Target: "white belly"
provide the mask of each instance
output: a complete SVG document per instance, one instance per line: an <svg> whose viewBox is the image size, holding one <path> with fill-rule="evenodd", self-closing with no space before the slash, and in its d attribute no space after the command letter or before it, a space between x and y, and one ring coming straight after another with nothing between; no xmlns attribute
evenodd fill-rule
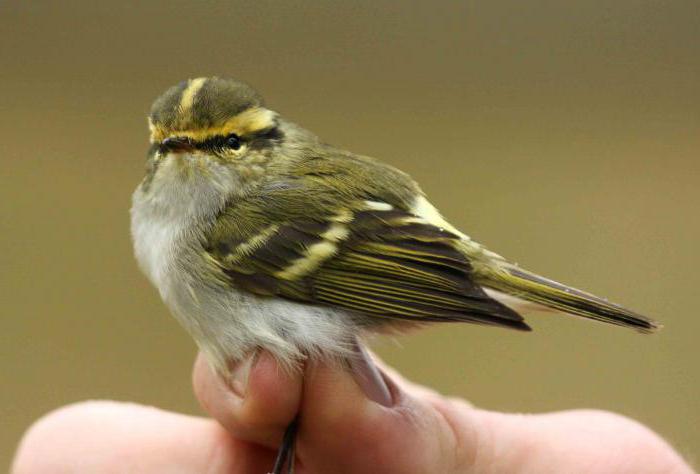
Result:
<svg viewBox="0 0 700 474"><path fill-rule="evenodd" d="M216 369L224 373L228 364L259 348L267 349L281 361L291 366L307 354L339 356L350 352L345 343L357 330L345 311L296 303L279 298L258 296L235 288L207 282L203 276L209 271L202 257L201 241L213 216L208 220L201 215L192 216L192 211L198 209L196 202L181 206L182 212L173 212L173 207L163 208L162 201L147 199L137 189L132 208L132 235L136 257L143 271L158 290L162 298L173 314L188 331ZM191 199L207 195L200 191L185 194Z"/></svg>

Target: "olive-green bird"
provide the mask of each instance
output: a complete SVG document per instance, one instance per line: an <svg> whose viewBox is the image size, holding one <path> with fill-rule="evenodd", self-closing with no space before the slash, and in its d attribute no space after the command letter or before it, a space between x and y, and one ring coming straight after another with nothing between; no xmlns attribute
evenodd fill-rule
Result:
<svg viewBox="0 0 700 474"><path fill-rule="evenodd" d="M185 326L215 369L226 378L230 366L257 349L271 352L284 366L293 367L309 356L351 361L359 381L373 398L381 402L389 396L357 339L370 332L391 331L430 322L467 322L530 331L521 313L542 308L648 332L659 328L654 321L600 298L531 273L494 254L447 222L408 175L376 160L333 147L265 106L261 95L243 82L213 77L188 80L168 89L153 105L149 119L151 148L148 155L146 176L135 192L131 212L135 253L142 268L178 320ZM293 424L274 470L279 473L293 443Z"/></svg>

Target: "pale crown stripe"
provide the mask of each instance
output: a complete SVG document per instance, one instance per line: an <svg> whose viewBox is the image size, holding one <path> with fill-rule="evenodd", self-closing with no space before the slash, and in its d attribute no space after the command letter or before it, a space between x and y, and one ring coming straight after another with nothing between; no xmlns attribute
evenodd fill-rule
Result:
<svg viewBox="0 0 700 474"><path fill-rule="evenodd" d="M206 81L206 78L200 77L189 81L187 88L183 91L179 106L180 112L180 118L183 122L187 121L190 117L192 106L193 106L195 97Z"/></svg>

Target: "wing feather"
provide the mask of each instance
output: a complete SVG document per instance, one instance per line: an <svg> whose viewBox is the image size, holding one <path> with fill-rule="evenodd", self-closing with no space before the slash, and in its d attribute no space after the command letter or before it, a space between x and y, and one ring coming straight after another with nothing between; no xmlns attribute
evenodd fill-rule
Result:
<svg viewBox="0 0 700 474"><path fill-rule="evenodd" d="M407 212L373 202L369 209L362 201L352 207L340 209L322 219L300 219L267 227L267 235L250 237L255 245L237 242L236 246L210 242L207 250L233 284L260 295L273 295L307 303L333 306L380 319L391 318L415 321L464 321L510 327L523 330L529 329L520 315L488 296L472 277L472 267L468 258L460 249L460 237Z"/></svg>

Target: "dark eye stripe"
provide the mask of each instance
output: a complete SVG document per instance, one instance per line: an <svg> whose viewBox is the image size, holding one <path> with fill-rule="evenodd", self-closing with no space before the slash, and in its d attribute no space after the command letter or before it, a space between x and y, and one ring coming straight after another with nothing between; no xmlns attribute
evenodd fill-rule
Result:
<svg viewBox="0 0 700 474"><path fill-rule="evenodd" d="M190 139L186 137L170 137L162 141L160 145L160 149L165 152L172 151L183 151L190 150L196 147L196 144Z"/></svg>
<svg viewBox="0 0 700 474"><path fill-rule="evenodd" d="M195 142L186 137L172 137L165 140L160 144L160 149L165 152L171 151L182 150L187 148L205 151L213 151L225 149L239 150L244 142L251 147L257 149L272 145L272 144L281 140L284 135L276 126L253 134L245 139L235 134L212 136L203 141Z"/></svg>
<svg viewBox="0 0 700 474"><path fill-rule="evenodd" d="M243 140L235 134L231 134L226 136L216 135L218 136L211 137L206 140L202 142L197 143L196 148L202 150L210 150L210 151L230 148L235 150L239 149L241 145ZM235 137L235 143L234 143L233 137ZM236 146L231 146L235 144Z"/></svg>
<svg viewBox="0 0 700 474"><path fill-rule="evenodd" d="M277 127L274 127L256 132L247 138L247 146L252 150L260 150L272 147L280 143L284 138L284 133Z"/></svg>

